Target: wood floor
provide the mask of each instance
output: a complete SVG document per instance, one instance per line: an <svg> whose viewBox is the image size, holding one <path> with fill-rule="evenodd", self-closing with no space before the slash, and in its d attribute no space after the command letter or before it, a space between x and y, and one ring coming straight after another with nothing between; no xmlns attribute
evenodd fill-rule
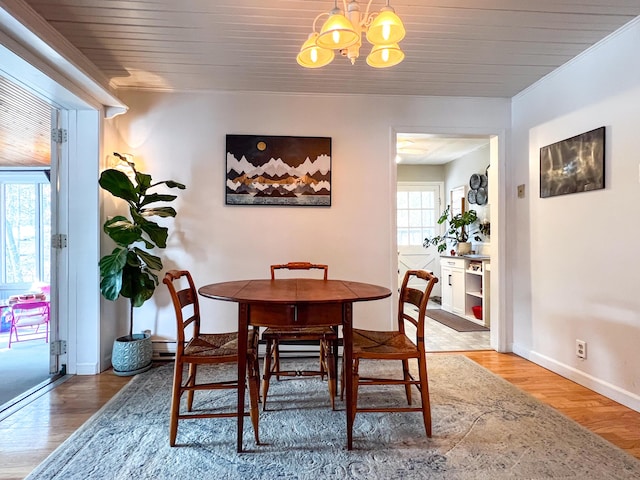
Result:
<svg viewBox="0 0 640 480"><path fill-rule="evenodd" d="M129 378L116 376L108 371L100 375L73 377L0 422L0 479L22 479L127 383ZM493 351L462 352L466 356L563 413L594 432L640 459L640 414L521 358L512 354L500 354Z"/></svg>

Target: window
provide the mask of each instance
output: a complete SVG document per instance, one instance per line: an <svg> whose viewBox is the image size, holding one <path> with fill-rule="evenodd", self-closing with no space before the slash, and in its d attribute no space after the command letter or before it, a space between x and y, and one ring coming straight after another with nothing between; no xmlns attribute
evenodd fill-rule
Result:
<svg viewBox="0 0 640 480"><path fill-rule="evenodd" d="M398 246L422 246L424 238L436 236L440 229L437 223L439 204L439 188L434 185L399 185L397 193L397 236Z"/></svg>
<svg viewBox="0 0 640 480"><path fill-rule="evenodd" d="M22 288L28 289L33 282L49 283L50 274L51 206L51 190L48 178L41 170L36 172L0 172L0 241L3 259L0 275L0 285L6 289Z"/></svg>

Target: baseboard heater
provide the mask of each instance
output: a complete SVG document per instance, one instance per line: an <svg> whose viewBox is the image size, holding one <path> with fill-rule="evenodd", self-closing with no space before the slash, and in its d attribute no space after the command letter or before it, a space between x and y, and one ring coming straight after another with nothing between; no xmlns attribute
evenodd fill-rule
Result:
<svg viewBox="0 0 640 480"><path fill-rule="evenodd" d="M317 342L311 341L302 341L284 341L280 342L280 353L281 357L314 357L319 355L319 346ZM164 360L171 361L175 358L176 345L176 341L153 341L153 354L152 359L155 361L162 361ZM266 347L264 341L260 340L259 345L259 356L264 357ZM342 356L342 339L339 339L339 356Z"/></svg>

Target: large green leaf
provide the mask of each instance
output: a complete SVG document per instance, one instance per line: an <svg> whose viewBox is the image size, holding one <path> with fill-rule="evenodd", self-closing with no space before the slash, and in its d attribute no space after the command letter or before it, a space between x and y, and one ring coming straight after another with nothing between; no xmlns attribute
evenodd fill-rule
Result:
<svg viewBox="0 0 640 480"><path fill-rule="evenodd" d="M154 193L152 194L147 194L144 198L140 204L141 207L149 204L161 201L170 202L176 199L177 197L176 195L164 194L158 194Z"/></svg>
<svg viewBox="0 0 640 480"><path fill-rule="evenodd" d="M149 269L158 271L162 270L163 266L162 262L160 258L136 247L134 247L134 251L142 261L146 264Z"/></svg>
<svg viewBox="0 0 640 480"><path fill-rule="evenodd" d="M169 180L167 181L159 182L159 184L163 184L162 183L166 184L167 187L172 188L176 188L184 190L186 188L185 185L171 180Z"/></svg>
<svg viewBox="0 0 640 480"><path fill-rule="evenodd" d="M135 176L138 187L138 190L141 195L144 195L147 190L151 185L152 178L151 175L146 174L142 173L136 171L136 176Z"/></svg>
<svg viewBox="0 0 640 480"><path fill-rule="evenodd" d="M100 284L100 289L102 294L106 299L114 301L118 298L121 292L123 273L122 269L117 272L113 274L107 275L103 275Z"/></svg>
<svg viewBox="0 0 640 480"><path fill-rule="evenodd" d="M136 220L142 230L148 235L150 240L159 248L165 248L168 235L168 228L159 226L157 223L150 221L139 215L136 215L137 219Z"/></svg>
<svg viewBox="0 0 640 480"><path fill-rule="evenodd" d="M99 182L100 186L115 196L131 202L138 202L138 196L135 187L125 173L121 171L113 169L108 169L103 171L100 177Z"/></svg>
<svg viewBox="0 0 640 480"><path fill-rule="evenodd" d="M141 209L139 213L145 217L153 216L166 217L175 217L177 213L173 207L159 207L155 208Z"/></svg>
<svg viewBox="0 0 640 480"><path fill-rule="evenodd" d="M139 307L153 295L156 286L152 278L140 268L135 268L127 265L123 271L123 280L121 292L121 295L130 299L134 307Z"/></svg>
<svg viewBox="0 0 640 480"><path fill-rule="evenodd" d="M122 216L115 216L106 221L103 228L106 234L120 245L127 246L141 240L142 230L136 225L129 220Z"/></svg>
<svg viewBox="0 0 640 480"><path fill-rule="evenodd" d="M107 276L121 273L127 261L128 251L126 248L119 247L114 249L112 253L103 257L99 262L100 272L101 276Z"/></svg>

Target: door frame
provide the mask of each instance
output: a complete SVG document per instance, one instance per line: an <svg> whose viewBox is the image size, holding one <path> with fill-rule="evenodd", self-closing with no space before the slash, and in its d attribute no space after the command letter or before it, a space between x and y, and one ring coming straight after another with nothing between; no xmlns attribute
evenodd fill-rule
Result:
<svg viewBox="0 0 640 480"><path fill-rule="evenodd" d="M390 212L392 228L391 254L397 258L396 209L397 179L396 151L397 137L398 133L424 133L453 136L480 135L489 137L490 149L490 165L498 167L489 169L489 183L497 187L489 190L490 204L498 206L491 209L491 226L492 238L490 252L491 259L490 308L491 327L490 332L490 342L493 349L499 352L511 352L509 340L513 325L506 320L507 311L506 258L506 156L506 131L487 128L415 126L406 127L393 125L390 129L389 165L390 189ZM397 284L397 259L392 258L391 263L395 271L391 272L392 281ZM394 285L393 291L397 300L398 285Z"/></svg>

